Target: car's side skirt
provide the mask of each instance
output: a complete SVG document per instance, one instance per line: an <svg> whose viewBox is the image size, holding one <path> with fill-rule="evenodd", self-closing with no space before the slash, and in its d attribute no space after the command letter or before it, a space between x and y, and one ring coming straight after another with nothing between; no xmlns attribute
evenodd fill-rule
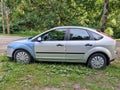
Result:
<svg viewBox="0 0 120 90"><path fill-rule="evenodd" d="M37 60L42 61L52 61L65 62L86 62L86 60L84 60L84 57L85 53L77 53L69 52L71 53L57 52L37 52L36 54Z"/></svg>

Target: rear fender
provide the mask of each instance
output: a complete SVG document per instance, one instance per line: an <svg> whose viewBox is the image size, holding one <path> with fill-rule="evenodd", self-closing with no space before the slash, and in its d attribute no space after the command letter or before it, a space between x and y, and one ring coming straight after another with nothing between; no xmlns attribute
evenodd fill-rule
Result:
<svg viewBox="0 0 120 90"><path fill-rule="evenodd" d="M112 59L112 57L111 52L107 49L103 47L97 47L92 49L86 53L84 59L85 57L86 63L90 55L92 55L94 53L99 53L97 52L105 53L110 60Z"/></svg>

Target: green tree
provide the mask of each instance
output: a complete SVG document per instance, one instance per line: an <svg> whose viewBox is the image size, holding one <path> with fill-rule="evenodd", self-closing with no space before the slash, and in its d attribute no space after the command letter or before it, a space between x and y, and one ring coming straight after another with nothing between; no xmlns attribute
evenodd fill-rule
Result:
<svg viewBox="0 0 120 90"><path fill-rule="evenodd" d="M33 30L37 32L37 31L41 31L49 29L53 27L60 26L65 26L63 25L72 26L70 25L79 26L83 26L95 28L100 29L102 29L102 27L109 27L113 28L114 34L114 36L119 37L120 37L120 35L118 34L120 27L119 28L120 21L119 16L120 18L120 8L119 10L120 5L120 1L118 0L109 0L108 9L107 20L104 18L102 17L106 15L106 14L103 15L104 10L103 7L106 0L6 0L5 2L7 7L11 8L10 9L10 16L11 24L10 22L11 32L13 33L26 31L30 32L29 31ZM101 24L101 21L107 22L102 24Z"/></svg>

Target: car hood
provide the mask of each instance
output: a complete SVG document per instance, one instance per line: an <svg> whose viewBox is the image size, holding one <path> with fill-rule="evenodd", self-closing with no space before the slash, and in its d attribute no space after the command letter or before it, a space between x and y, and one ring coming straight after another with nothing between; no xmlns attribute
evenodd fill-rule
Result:
<svg viewBox="0 0 120 90"><path fill-rule="evenodd" d="M29 41L29 38L20 38L22 39L18 39L12 42L24 42Z"/></svg>
<svg viewBox="0 0 120 90"><path fill-rule="evenodd" d="M18 39L14 41L13 40L10 44L9 42L9 45L13 45L14 43L14 45L21 44L26 44L30 42L32 40L28 38L20 38L22 39Z"/></svg>
<svg viewBox="0 0 120 90"><path fill-rule="evenodd" d="M29 40L33 37L23 37L25 38L21 38L14 41L16 41L27 40Z"/></svg>

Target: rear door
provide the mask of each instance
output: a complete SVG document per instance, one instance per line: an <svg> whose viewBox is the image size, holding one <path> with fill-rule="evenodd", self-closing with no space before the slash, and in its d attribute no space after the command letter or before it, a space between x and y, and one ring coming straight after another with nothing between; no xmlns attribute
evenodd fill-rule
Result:
<svg viewBox="0 0 120 90"><path fill-rule="evenodd" d="M85 59L85 55L88 51L94 47L95 42L93 39L92 41L90 35L87 31L87 30L82 29L78 28L73 28L69 29L69 36L68 34L69 38L69 39L66 44L66 59L72 62L76 62L74 61L81 62L85 62L84 59Z"/></svg>

